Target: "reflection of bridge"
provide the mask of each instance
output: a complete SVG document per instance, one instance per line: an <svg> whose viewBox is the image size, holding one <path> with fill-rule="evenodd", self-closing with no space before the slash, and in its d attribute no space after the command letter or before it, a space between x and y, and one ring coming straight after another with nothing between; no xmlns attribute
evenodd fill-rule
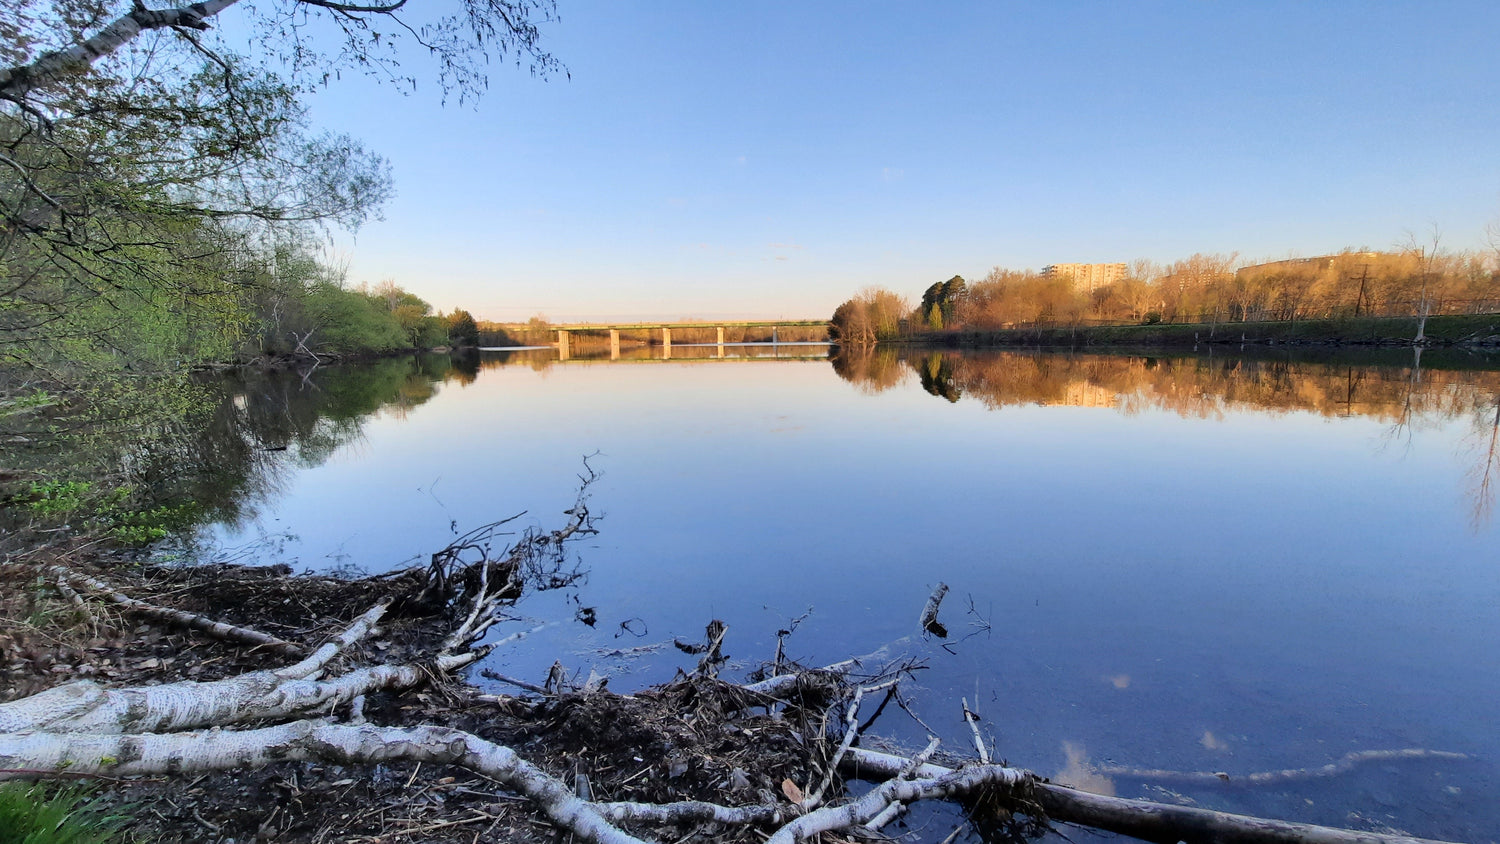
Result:
<svg viewBox="0 0 1500 844"><path fill-rule="evenodd" d="M557 334L556 345L560 360L568 360L570 356L570 334L577 331L609 331L610 359L617 360L620 356L620 331L661 331L662 345L664 359L671 359L672 330L716 328L718 357L724 357L724 333L726 328L772 328L772 343L776 342L776 330L781 327L825 327L829 324L827 320L762 320L756 321L678 322L618 323L577 324L554 327Z"/></svg>

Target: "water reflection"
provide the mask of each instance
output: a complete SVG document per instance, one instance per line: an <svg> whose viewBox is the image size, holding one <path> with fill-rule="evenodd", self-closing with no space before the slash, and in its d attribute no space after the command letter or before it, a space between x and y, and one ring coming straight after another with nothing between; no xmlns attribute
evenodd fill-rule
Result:
<svg viewBox="0 0 1500 844"><path fill-rule="evenodd" d="M561 362L553 348L224 379L222 448L246 464L235 483L265 495L254 524L299 535L285 559L307 567L345 559L375 570L446 544L452 532L527 509L540 526L570 505L579 456L599 450L601 536L580 551L591 575L579 597L598 614L589 627L562 598L544 595L525 612L561 623L497 657L501 672L539 682L558 658L571 670L611 672L622 690L669 678L682 663L671 646L626 660L608 654L699 636L709 617L725 621L746 668L774 653L778 626L815 607L788 644L797 659L818 665L904 641L929 662L921 713L951 747L971 740L954 701L976 698L1008 758L1127 796L1147 796L1142 783L1109 767L1247 772L1323 764L1354 750L1406 747L1461 751L1487 761L1467 767L1368 768L1283 795L1202 783L1180 791L1207 806L1328 823L1355 809L1435 837L1474 841L1494 830L1500 790L1492 706L1497 696L1500 583L1493 528L1470 533L1460 490L1492 487L1500 396L1496 367L1477 359L1467 371L1442 355L1329 358L1058 355L869 350L820 361ZM912 635L922 602L938 579L955 586L946 620L951 630L971 627L963 598L994 622L995 634L962 639L951 652ZM897 717L877 732L921 746L927 733ZM1427 822L1428 810L1455 818L1448 826ZM226 528L226 545L250 540Z"/></svg>
<svg viewBox="0 0 1500 844"><path fill-rule="evenodd" d="M360 443L366 423L374 418L403 419L447 388L465 389L487 371L521 366L541 373L559 367L611 364L820 360L827 356L827 344L779 344L675 345L667 358L659 348L633 348L616 361L590 352L562 361L555 349L470 351L450 355L430 354L385 359L357 365L317 366L297 371L242 370L203 378L198 387L206 393L207 414L140 449L131 459L133 480L157 502L196 501L202 523L219 523L238 528L255 518L261 505L284 494L289 479L300 470L321 465L342 447Z"/></svg>
<svg viewBox="0 0 1500 844"><path fill-rule="evenodd" d="M1355 360L1296 361L1285 358L1060 354L879 349L836 349L829 359L839 377L872 395L915 379L924 392L951 403L973 401L995 410L1021 406L1107 407L1127 416L1160 410L1195 419L1219 419L1243 411L1278 414L1302 412L1331 417L1368 417L1386 424L1390 442L1407 442L1414 431L1456 419L1469 419L1472 431L1463 444L1471 463L1467 478L1474 526L1486 524L1492 514L1500 466L1500 369L1471 367L1493 361L1465 359L1470 368L1452 368L1453 361L1387 355ZM239 525L254 516L258 504L279 496L290 473L323 463L340 448L360 441L366 420L379 415L402 419L447 387L464 389L488 371L520 366L543 374L554 367L824 358L826 345L733 346L732 358L718 359L719 347L678 345L667 360L657 348L632 348L618 360L584 355L561 361L553 348L393 358L356 366L327 366L299 372L241 371L203 381L213 409L206 424L189 426L153 444L133 460L135 479L160 501L198 501L205 521Z"/></svg>
<svg viewBox="0 0 1500 844"><path fill-rule="evenodd" d="M357 366L323 366L297 372L240 371L206 377L200 383L211 409L206 417L155 443L134 460L133 477L156 501L196 501L203 521L239 525L255 517L258 507L284 493L288 479L300 469L320 465L341 448L360 439L366 420L380 413L402 418L437 395L444 382L471 383L478 373L478 358L426 355L381 360Z"/></svg>
<svg viewBox="0 0 1500 844"><path fill-rule="evenodd" d="M1476 413L1487 418L1500 394L1500 370L1472 368L1474 364L1500 363L1470 359L1463 369L1422 367L1420 359L1387 357L1343 362L1301 361L1285 358L1060 354L1004 352L965 352L879 348L840 351L832 357L833 368L842 378L871 393L890 389L915 373L925 391L954 403L964 396L996 409L1020 405L1111 407L1129 415L1146 410L1167 410L1189 418L1222 418L1229 412L1246 410L1277 413L1303 411L1329 416L1365 416L1405 428Z"/></svg>
<svg viewBox="0 0 1500 844"><path fill-rule="evenodd" d="M1388 441L1409 444L1413 432L1463 418L1470 421L1473 431L1465 444L1472 462L1469 496L1475 528L1486 523L1493 512L1500 448L1500 361L1465 354L1442 357L1428 352L1425 367L1421 349L1328 360L1297 360L1286 357L1105 355L899 349L885 348L839 349L830 359L835 373L864 392L877 393L893 388L915 375L924 391L952 403L967 397L995 410L1027 405L1111 408L1125 415L1164 410L1186 418L1224 420L1229 414L1247 411L1272 414L1302 412L1331 417L1366 417L1386 424Z"/></svg>
<svg viewBox="0 0 1500 844"><path fill-rule="evenodd" d="M560 364L595 362L626 363L675 363L699 361L792 360L821 360L827 358L831 346L827 342L808 342L779 343L709 343L629 346L614 349L606 347L570 347L566 350L550 347L530 347L518 349L490 348L484 350L487 366L501 366L522 361L538 369Z"/></svg>

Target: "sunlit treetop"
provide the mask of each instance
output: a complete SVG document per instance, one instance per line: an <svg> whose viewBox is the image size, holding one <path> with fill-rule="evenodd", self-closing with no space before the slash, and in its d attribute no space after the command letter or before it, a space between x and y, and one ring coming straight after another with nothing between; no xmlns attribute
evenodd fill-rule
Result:
<svg viewBox="0 0 1500 844"><path fill-rule="evenodd" d="M229 10L242 15L263 55L254 58L262 64L273 65L297 84L324 84L347 69L375 75L414 89L419 78L402 67L403 52L418 51L436 62L437 83L443 92L464 99L481 93L488 84L487 70L493 63L509 61L542 77L562 69L556 59L540 47L539 24L556 18L552 0L459 0L455 3L400 0L386 4L356 4L317 0L216 0L187 4L77 0L17 0L0 9L0 98L22 102L41 90L87 72L118 72L118 67L100 70L99 62L127 48L155 52L160 45L137 43L147 33L171 33L207 61L220 64L219 50L203 35L213 29L216 17Z"/></svg>

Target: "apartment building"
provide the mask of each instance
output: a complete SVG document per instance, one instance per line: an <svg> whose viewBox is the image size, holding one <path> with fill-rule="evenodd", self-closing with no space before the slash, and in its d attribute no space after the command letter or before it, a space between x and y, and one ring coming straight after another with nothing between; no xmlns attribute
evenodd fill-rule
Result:
<svg viewBox="0 0 1500 844"><path fill-rule="evenodd" d="M1091 292L1098 288L1125 279L1127 272L1126 263L1062 263L1045 266L1042 271L1042 276L1053 277L1071 277L1075 291Z"/></svg>

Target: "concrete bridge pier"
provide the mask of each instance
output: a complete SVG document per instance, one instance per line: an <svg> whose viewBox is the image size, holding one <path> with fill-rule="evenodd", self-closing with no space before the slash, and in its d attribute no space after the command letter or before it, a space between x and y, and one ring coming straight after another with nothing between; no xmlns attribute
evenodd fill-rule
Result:
<svg viewBox="0 0 1500 844"><path fill-rule="evenodd" d="M610 345L610 360L618 360L620 356L620 342L618 329L610 329L609 333Z"/></svg>
<svg viewBox="0 0 1500 844"><path fill-rule="evenodd" d="M724 326L717 326L717 339L716 343L717 347L717 358L723 358L725 354L724 345Z"/></svg>
<svg viewBox="0 0 1500 844"><path fill-rule="evenodd" d="M557 344L559 359L564 361L570 359L570 345L569 347L570 331L558 329L557 334Z"/></svg>
<svg viewBox="0 0 1500 844"><path fill-rule="evenodd" d="M663 360L670 359L671 355L671 347L672 343L671 334L671 328L663 326L662 332Z"/></svg>

